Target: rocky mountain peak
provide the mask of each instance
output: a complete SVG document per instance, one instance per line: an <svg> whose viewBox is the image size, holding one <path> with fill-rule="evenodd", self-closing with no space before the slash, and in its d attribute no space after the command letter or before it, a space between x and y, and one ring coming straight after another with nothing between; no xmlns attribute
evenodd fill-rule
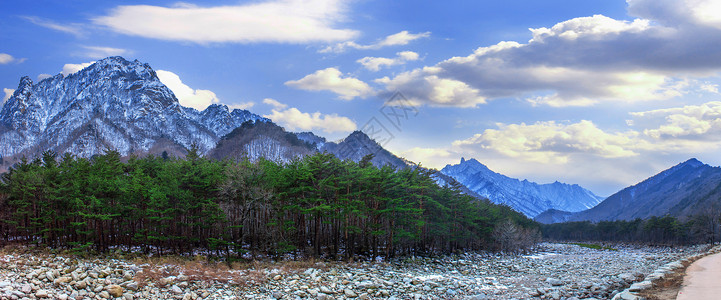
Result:
<svg viewBox="0 0 721 300"><path fill-rule="evenodd" d="M34 84L29 77L23 77L17 90L0 111L0 135L0 155L7 157L23 155L31 157L49 148L58 153L70 152L80 157L89 157L108 149L118 150L122 155L151 152L160 148L173 149L172 153L181 153L192 144L198 145L201 151L206 152L213 148L220 137L249 120L266 119L244 110L229 111L226 105L214 105L202 112L181 106L172 91L159 80L155 71L147 64L137 60L131 61L118 56L102 59L83 69L67 76L57 75Z"/></svg>
<svg viewBox="0 0 721 300"><path fill-rule="evenodd" d="M596 195L590 191L577 185L571 185L557 181L549 184L540 184L526 180L520 180L503 175L493 171L476 159L467 159L463 158L459 164L445 166L440 172L453 178L464 185L477 194L490 200L495 203L505 204L526 215L532 217L548 209L556 209L572 211L578 211L590 208L599 203L603 198Z"/></svg>
<svg viewBox="0 0 721 300"><path fill-rule="evenodd" d="M678 165L681 166L686 166L694 168L698 168L707 165L695 158L692 158Z"/></svg>

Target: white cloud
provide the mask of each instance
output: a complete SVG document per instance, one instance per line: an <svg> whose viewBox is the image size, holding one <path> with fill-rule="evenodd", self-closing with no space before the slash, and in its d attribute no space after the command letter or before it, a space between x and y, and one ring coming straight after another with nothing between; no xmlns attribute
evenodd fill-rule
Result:
<svg viewBox="0 0 721 300"><path fill-rule="evenodd" d="M699 88L700 89L703 91L716 94L719 94L718 86L719 85L706 82L704 83L702 83Z"/></svg>
<svg viewBox="0 0 721 300"><path fill-rule="evenodd" d="M656 20L666 25L679 27L683 26L721 28L721 16L716 12L721 11L721 2L714 0L685 0L681 1L675 0L627 0L629 12L633 15L649 19Z"/></svg>
<svg viewBox="0 0 721 300"><path fill-rule="evenodd" d="M54 30L66 33L73 35L77 37L84 37L84 32L81 24L73 23L75 24L62 24L46 19L34 16L23 16L24 19L36 25Z"/></svg>
<svg viewBox="0 0 721 300"><path fill-rule="evenodd" d="M178 75L172 72L163 70L157 70L156 73L161 82L169 88L175 95L182 106L189 107L202 111L210 105L219 102L219 100L214 92L209 90L193 89L182 82Z"/></svg>
<svg viewBox="0 0 721 300"><path fill-rule="evenodd" d="M263 101L263 103L271 106L276 110L282 110L288 107L287 106L287 105L280 102L274 99L269 98L265 98Z"/></svg>
<svg viewBox="0 0 721 300"><path fill-rule="evenodd" d="M714 50L721 48L721 27L715 26L718 14L706 12L707 16L700 16L696 4L710 9L719 5L704 0L670 1L629 0L629 10L644 18L631 21L617 20L600 15L571 19L546 28L531 29L532 38L526 43L500 42L495 45L479 48L467 56L450 58L435 65L406 72L379 81L389 91L399 90L417 102L430 105L467 107L484 103L488 100L503 98L515 98L528 99L531 103L555 106L587 106L604 101L630 102L663 100L681 96L689 91L689 81L713 75L721 70L721 52ZM451 82L467 91L465 97L439 97L437 91L439 82ZM695 87L710 91L713 87Z"/></svg>
<svg viewBox="0 0 721 300"><path fill-rule="evenodd" d="M406 45L412 41L422 38L426 38L430 36L431 32L426 32L414 34L410 33L407 31L403 31L390 35L375 43L367 45L362 45L352 41L348 41L324 48L319 51L321 53L340 53L345 51L350 48L361 50L373 50L391 46Z"/></svg>
<svg viewBox="0 0 721 300"><path fill-rule="evenodd" d="M387 67L404 64L409 61L414 61L419 59L419 55L415 52L411 51L405 51L401 52L398 52L396 58L370 57L365 57L356 61L367 69L373 71L379 71L383 67Z"/></svg>
<svg viewBox="0 0 721 300"><path fill-rule="evenodd" d="M340 99L347 100L351 100L357 97L364 98L374 94L374 90L366 83L356 78L350 77L343 77L343 74L337 69L332 67L317 71L298 80L293 80L285 82L286 85L304 90L315 91L321 91L326 90L336 93Z"/></svg>
<svg viewBox="0 0 721 300"><path fill-rule="evenodd" d="M433 74L437 71L430 67L402 73L392 79L384 77L374 81L384 85L388 91L401 91L406 98L415 106L420 104L429 103L434 106L444 106L473 107L479 104L486 103L486 97L480 95L480 91L459 80L443 78Z"/></svg>
<svg viewBox="0 0 721 300"><path fill-rule="evenodd" d="M309 113L305 113L293 107L289 108L284 104L272 99L267 98L263 102L274 106L270 114L263 116L280 124L287 129L291 131L310 131L318 129L328 133L339 132L350 132L357 129L356 123L350 119L336 114L322 114L319 112Z"/></svg>
<svg viewBox="0 0 721 300"><path fill-rule="evenodd" d="M3 89L4 95L3 100L3 104L11 97L15 90L14 89L4 88Z"/></svg>
<svg viewBox="0 0 721 300"><path fill-rule="evenodd" d="M95 63L95 61L92 61L92 62L76 64L65 64L62 69L61 74L64 76L69 76L67 75L73 74Z"/></svg>
<svg viewBox="0 0 721 300"><path fill-rule="evenodd" d="M244 103L228 105L228 107L232 110L236 109L247 110L253 107L254 107L255 103L253 102L244 102Z"/></svg>
<svg viewBox="0 0 721 300"><path fill-rule="evenodd" d="M612 134L603 131L590 121L584 120L577 123L565 124L560 124L553 121L536 123L530 125L522 124L497 124L498 129L486 129L483 133L477 134L470 138L453 142L454 149L475 152L491 150L506 156L531 161L545 163L567 163L570 155L579 154L588 154L605 158L614 158L634 156L639 154L633 150L638 146L638 133L632 131Z"/></svg>
<svg viewBox="0 0 721 300"><path fill-rule="evenodd" d="M37 76L37 81L40 81L45 79L48 78L52 77L52 75L50 74L42 73Z"/></svg>
<svg viewBox="0 0 721 300"><path fill-rule="evenodd" d="M692 148L697 144L693 142L706 142L717 143L721 142L721 101L713 101L697 105L690 105L679 107L631 113L632 116L637 118L634 123L641 123L650 128L643 131L645 135L659 141L672 142L674 148ZM685 143L687 147L680 145Z"/></svg>
<svg viewBox="0 0 721 300"><path fill-rule="evenodd" d="M203 44L212 43L259 43L263 42L288 43L331 42L353 39L359 33L354 30L337 28L336 25L345 19L346 5L345 1L337 0L274 0L242 5L203 7L187 4L181 4L171 7L144 5L117 6L106 16L94 18L93 22L123 34L163 40L183 41Z"/></svg>
<svg viewBox="0 0 721 300"><path fill-rule="evenodd" d="M21 63L25 61L27 59L25 58L16 58L9 54L4 53L0 53L0 65L2 64L17 63Z"/></svg>
<svg viewBox="0 0 721 300"><path fill-rule="evenodd" d="M126 55L130 53L130 51L126 49L108 47L90 46L82 46L86 51L81 54L86 57L94 59L100 59L112 56L119 56Z"/></svg>
<svg viewBox="0 0 721 300"><path fill-rule="evenodd" d="M415 147L399 152L400 156L416 163L419 163L423 166L432 168L441 169L444 165L452 163L457 160L458 154L447 149L439 148L432 148Z"/></svg>

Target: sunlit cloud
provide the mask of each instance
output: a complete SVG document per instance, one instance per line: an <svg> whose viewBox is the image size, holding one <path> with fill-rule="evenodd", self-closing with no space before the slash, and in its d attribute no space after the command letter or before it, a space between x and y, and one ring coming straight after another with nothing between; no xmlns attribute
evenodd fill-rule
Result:
<svg viewBox="0 0 721 300"><path fill-rule="evenodd" d="M357 129L356 123L350 119L336 114L323 114L319 112L310 113L302 112L298 109L294 107L290 107L273 99L265 99L264 103L273 106L271 113L263 116L280 124L287 129L291 131L304 131L321 130L327 133L342 132L351 132Z"/></svg>
<svg viewBox="0 0 721 300"><path fill-rule="evenodd" d="M175 95L182 106L189 107L202 111L210 105L212 104L219 103L219 100L215 93L209 90L198 89L194 89L183 83L179 76L173 72L162 70L157 70L156 73L160 81L170 89Z"/></svg>
<svg viewBox="0 0 721 300"><path fill-rule="evenodd" d="M721 71L721 52L715 50L721 47L721 31L717 16L698 9L692 2L709 9L717 7L714 1L663 1L631 0L628 11L642 17L633 21L619 20L600 15L570 19L547 27L530 29L532 38L526 43L504 41L490 46L480 47L467 56L453 57L431 66L416 69L377 81L388 91L400 90L416 103L439 106L473 107L494 99L505 98L525 99L534 105L565 106L588 106L607 101L628 102L667 100L681 96L687 92L689 80L711 76ZM706 86L703 90L714 91L714 86ZM457 96L459 87L463 90L463 97ZM453 83L454 89L447 89L447 83Z"/></svg>
<svg viewBox="0 0 721 300"><path fill-rule="evenodd" d="M346 18L346 2L339 0L276 0L240 5L203 7L184 3L169 7L146 5L133 5L119 6L111 10L108 15L92 18L95 24L101 25L121 34L155 39L198 43L202 44L215 43L301 43L342 41L352 39L359 34L355 30L339 28L337 25Z"/></svg>
<svg viewBox="0 0 721 300"><path fill-rule="evenodd" d="M75 73L95 63L95 61L90 62L77 64L65 64L62 69L61 73L63 76L67 76Z"/></svg>
<svg viewBox="0 0 721 300"><path fill-rule="evenodd" d="M386 47L406 45L415 40L430 37L431 32L426 32L414 34L407 31L403 31L390 35L381 40L371 44L365 45L359 44L353 41L348 41L324 48L319 51L321 53L339 53L347 51L348 49L367 50L374 50Z"/></svg>
<svg viewBox="0 0 721 300"><path fill-rule="evenodd" d="M338 95L338 98L344 100L351 100L357 97L364 98L374 94L374 90L366 83L356 78L345 76L336 68L332 67L317 71L298 80L285 81L285 85L304 90L313 91L330 91Z"/></svg>
<svg viewBox="0 0 721 300"><path fill-rule="evenodd" d="M381 68L404 64L410 61L414 61L419 59L419 55L415 52L411 51L405 51L401 52L398 52L396 58L372 57L365 57L356 61L367 69L373 71L379 71Z"/></svg>

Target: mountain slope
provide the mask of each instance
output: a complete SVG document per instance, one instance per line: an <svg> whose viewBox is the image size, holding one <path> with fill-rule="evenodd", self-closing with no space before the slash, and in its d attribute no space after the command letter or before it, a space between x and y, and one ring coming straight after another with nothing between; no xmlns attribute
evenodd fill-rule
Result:
<svg viewBox="0 0 721 300"><path fill-rule="evenodd" d="M689 159L633 186L628 187L610 196L594 208L568 215L555 221L596 221L630 220L638 218L644 219L654 216L661 216L668 215L681 218L701 214L715 206L716 208L721 207L721 168L709 166L695 159ZM539 221L549 221L545 214Z"/></svg>
<svg viewBox="0 0 721 300"><path fill-rule="evenodd" d="M365 156L372 153L374 156L371 161L375 166L380 167L387 165L397 168L406 168L410 165L406 161L396 156L384 148L364 133L360 131L355 131L344 139L338 142L328 142L324 143L319 147L319 151L325 151L333 154L341 160L349 159L358 162Z"/></svg>
<svg viewBox="0 0 721 300"><path fill-rule="evenodd" d="M204 153L214 147L219 138L246 121L268 120L244 110L229 111L226 106L212 105L202 112L181 106L175 96L158 78L155 72L149 65L137 61L128 61L121 57L110 57L99 61L78 72L65 76L59 74L34 84L27 76L22 78L18 87L0 111L0 155L7 158L20 155L35 156L40 152L49 149L59 153L69 152L82 157L89 157L109 149L118 150L122 155L150 152L154 149L186 149L195 143Z"/></svg>
<svg viewBox="0 0 721 300"><path fill-rule="evenodd" d="M288 162L297 157L301 157L316 152L316 148L311 144L298 138L296 134L287 132L281 127L271 122L250 122L242 123L242 126L235 129L227 135L221 138L217 145L208 155L212 158L218 159L231 158L247 158L255 160L261 157L278 162Z"/></svg>
<svg viewBox="0 0 721 300"><path fill-rule="evenodd" d="M459 165L447 165L440 172L454 178L477 194L499 204L505 204L528 216L533 217L549 209L556 209L572 211L578 211L590 208L599 203L603 198L596 195L590 191L579 186L556 182L549 184L539 184L525 180L521 181L492 171L475 159L466 160L462 158Z"/></svg>

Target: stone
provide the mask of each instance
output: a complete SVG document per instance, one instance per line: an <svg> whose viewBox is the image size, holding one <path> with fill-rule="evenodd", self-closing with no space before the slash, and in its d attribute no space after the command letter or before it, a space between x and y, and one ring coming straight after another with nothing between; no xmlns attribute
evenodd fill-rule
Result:
<svg viewBox="0 0 721 300"><path fill-rule="evenodd" d="M134 291L138 291L139 287L139 286L137 282L131 282L127 284L126 283L125 287L130 290Z"/></svg>
<svg viewBox="0 0 721 300"><path fill-rule="evenodd" d="M630 273L622 273L616 276L618 277L618 278L628 283L630 283L636 280L636 276Z"/></svg>
<svg viewBox="0 0 721 300"><path fill-rule="evenodd" d="M556 300L560 300L561 298L560 292L558 291L553 291L547 294L547 296L551 299Z"/></svg>
<svg viewBox="0 0 721 300"><path fill-rule="evenodd" d="M333 298L323 293L318 293L316 297L317 300L330 300Z"/></svg>
<svg viewBox="0 0 721 300"><path fill-rule="evenodd" d="M106 287L105 286L106 291L112 296L115 297L119 297L123 296L124 292L124 290L121 286L117 285L110 285Z"/></svg>
<svg viewBox="0 0 721 300"><path fill-rule="evenodd" d="M42 290L38 290L34 295L38 298L48 298L49 296L49 295L48 291L44 290L40 289Z"/></svg>
<svg viewBox="0 0 721 300"><path fill-rule="evenodd" d="M632 284L628 291L633 292L639 291L651 288L653 285L653 283L649 281L644 281L640 282Z"/></svg>
<svg viewBox="0 0 721 300"><path fill-rule="evenodd" d="M349 298L355 298L359 296L353 291L349 289L346 289L343 291L345 296Z"/></svg>
<svg viewBox="0 0 721 300"><path fill-rule="evenodd" d="M25 294L30 294L32 291L32 287L28 284L23 284L25 285L21 286L21 290L20 291Z"/></svg>
<svg viewBox="0 0 721 300"><path fill-rule="evenodd" d="M181 288L176 285L173 285L170 290L171 292L172 293L177 295L178 294L182 294L183 292Z"/></svg>
<svg viewBox="0 0 721 300"><path fill-rule="evenodd" d="M628 291L623 291L623 292L616 294L613 298L613 300L640 300L644 298L642 298L637 296Z"/></svg>
<svg viewBox="0 0 721 300"><path fill-rule="evenodd" d="M72 277L64 276L55 279L54 284L57 285L70 283L72 281Z"/></svg>
<svg viewBox="0 0 721 300"><path fill-rule="evenodd" d="M106 291L101 291L101 292L97 294L100 297L104 299L108 299L110 298L110 294Z"/></svg>
<svg viewBox="0 0 721 300"><path fill-rule="evenodd" d="M564 284L563 281L560 280L556 278L550 277L546 279L546 283L548 283L552 285L553 286L560 286Z"/></svg>
<svg viewBox="0 0 721 300"><path fill-rule="evenodd" d="M167 285L173 284L175 282L176 278L175 276L168 276L170 277L161 278L159 281L160 285L164 286Z"/></svg>
<svg viewBox="0 0 721 300"><path fill-rule="evenodd" d="M87 282L83 280L83 281L76 282L75 287L77 289L85 289L87 286Z"/></svg>

